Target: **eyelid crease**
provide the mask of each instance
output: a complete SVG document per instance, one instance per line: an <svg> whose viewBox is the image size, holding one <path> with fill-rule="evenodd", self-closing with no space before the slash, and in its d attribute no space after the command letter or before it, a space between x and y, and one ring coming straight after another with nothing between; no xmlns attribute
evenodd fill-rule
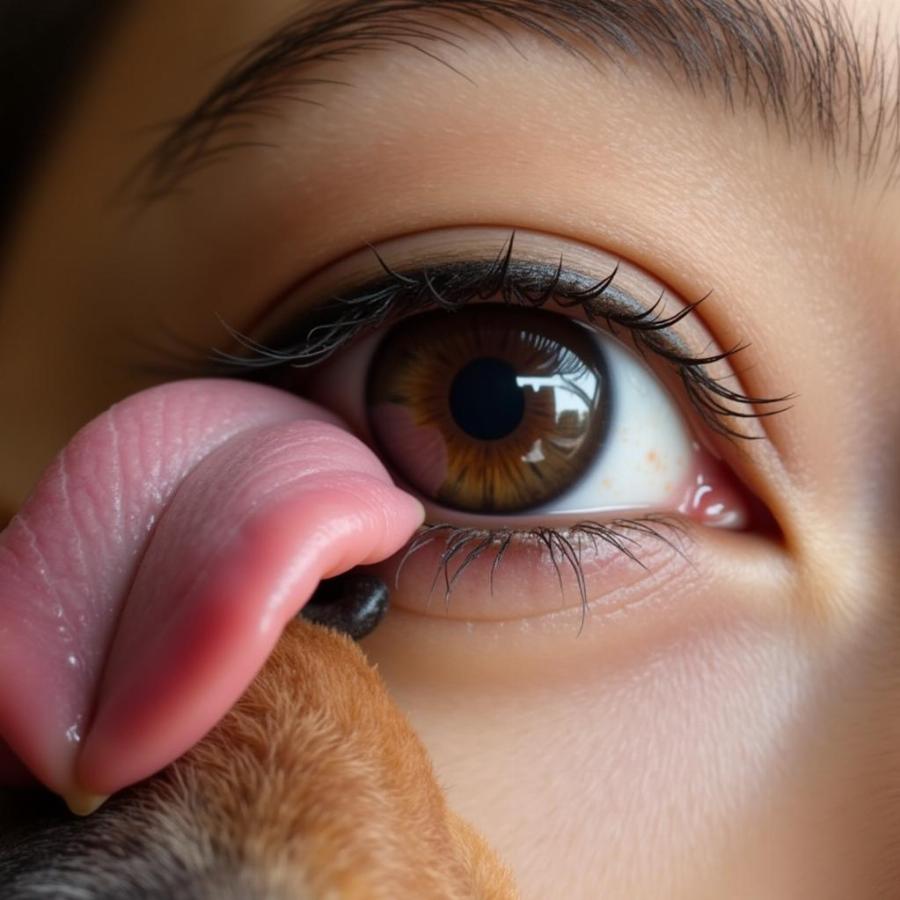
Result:
<svg viewBox="0 0 900 900"><path fill-rule="evenodd" d="M348 296L334 296L320 304L289 330L303 337L280 347L266 345L222 322L232 339L249 354L242 356L213 348L210 360L220 368L216 375L251 378L262 370L286 366L303 369L318 366L363 333L396 321L409 313L438 308L452 313L472 301L499 298L506 304L538 309L552 302L563 308L580 308L590 324L604 323L615 338L623 328L642 357L651 352L676 372L692 405L709 428L729 439L758 440L763 436L745 434L730 423L748 419L761 419L786 411L795 396L755 397L726 386L707 368L737 356L748 347L741 343L723 352L702 356L692 355L675 330L679 323L696 312L708 295L667 316L663 312L665 292L648 308L616 287L619 266L598 282L566 269L562 255L557 265L514 259L516 232L512 233L496 259L446 262L437 266L394 271L374 246L368 245L383 273Z"/></svg>

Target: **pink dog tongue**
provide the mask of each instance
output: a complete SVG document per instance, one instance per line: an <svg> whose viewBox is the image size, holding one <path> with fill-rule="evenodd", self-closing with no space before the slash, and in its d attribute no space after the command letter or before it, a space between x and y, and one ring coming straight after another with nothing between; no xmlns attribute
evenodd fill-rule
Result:
<svg viewBox="0 0 900 900"><path fill-rule="evenodd" d="M120 403L83 429L53 463L22 510L0 537L0 735L36 778L61 795L109 794L154 773L182 754L218 721L258 672L287 622L300 610L320 580L390 556L407 541L423 517L420 503L394 487L379 460L326 411L278 390L240 382L190 381L154 389ZM0 779L16 774L0 743Z"/></svg>

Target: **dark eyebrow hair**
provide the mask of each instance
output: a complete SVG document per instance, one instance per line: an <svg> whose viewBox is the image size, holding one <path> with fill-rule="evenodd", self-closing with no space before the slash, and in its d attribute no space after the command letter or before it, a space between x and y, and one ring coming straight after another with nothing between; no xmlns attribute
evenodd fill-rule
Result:
<svg viewBox="0 0 900 900"><path fill-rule="evenodd" d="M868 177L883 163L893 176L900 163L900 57L898 37L886 38L876 20L868 43L862 39L840 0L552 0L344 0L323 11L301 14L287 21L235 63L197 107L175 122L129 178L147 201L166 195L192 173L235 149L255 145L239 138L240 132L255 116L272 115L273 105L283 98L317 103L302 92L324 82L302 74L306 66L397 46L411 47L467 77L441 58L441 48L459 47L472 30L513 41L516 28L541 36L563 51L597 65L596 56L610 60L636 59L659 69L666 76L702 95L715 88L731 112L742 106L757 109L767 122L779 122L789 139L823 147L833 162L844 156L853 160L860 178Z"/></svg>

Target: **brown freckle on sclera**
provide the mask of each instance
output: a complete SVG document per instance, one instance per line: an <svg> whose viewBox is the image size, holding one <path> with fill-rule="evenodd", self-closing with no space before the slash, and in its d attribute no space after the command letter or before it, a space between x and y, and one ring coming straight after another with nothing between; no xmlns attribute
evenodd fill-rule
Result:
<svg viewBox="0 0 900 900"><path fill-rule="evenodd" d="M646 461L657 471L662 471L664 467L663 463L657 451L655 450L650 450L646 456Z"/></svg>

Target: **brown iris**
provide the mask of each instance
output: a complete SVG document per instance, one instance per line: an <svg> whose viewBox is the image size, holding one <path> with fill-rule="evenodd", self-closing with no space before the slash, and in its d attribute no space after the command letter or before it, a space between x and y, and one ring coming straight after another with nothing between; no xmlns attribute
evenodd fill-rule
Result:
<svg viewBox="0 0 900 900"><path fill-rule="evenodd" d="M523 512L540 506L572 487L594 458L607 430L609 387L603 355L587 329L561 314L497 304L478 304L453 313L435 311L408 318L393 328L378 347L369 372L368 409L374 435L396 471L424 495L452 509L488 514Z"/></svg>

